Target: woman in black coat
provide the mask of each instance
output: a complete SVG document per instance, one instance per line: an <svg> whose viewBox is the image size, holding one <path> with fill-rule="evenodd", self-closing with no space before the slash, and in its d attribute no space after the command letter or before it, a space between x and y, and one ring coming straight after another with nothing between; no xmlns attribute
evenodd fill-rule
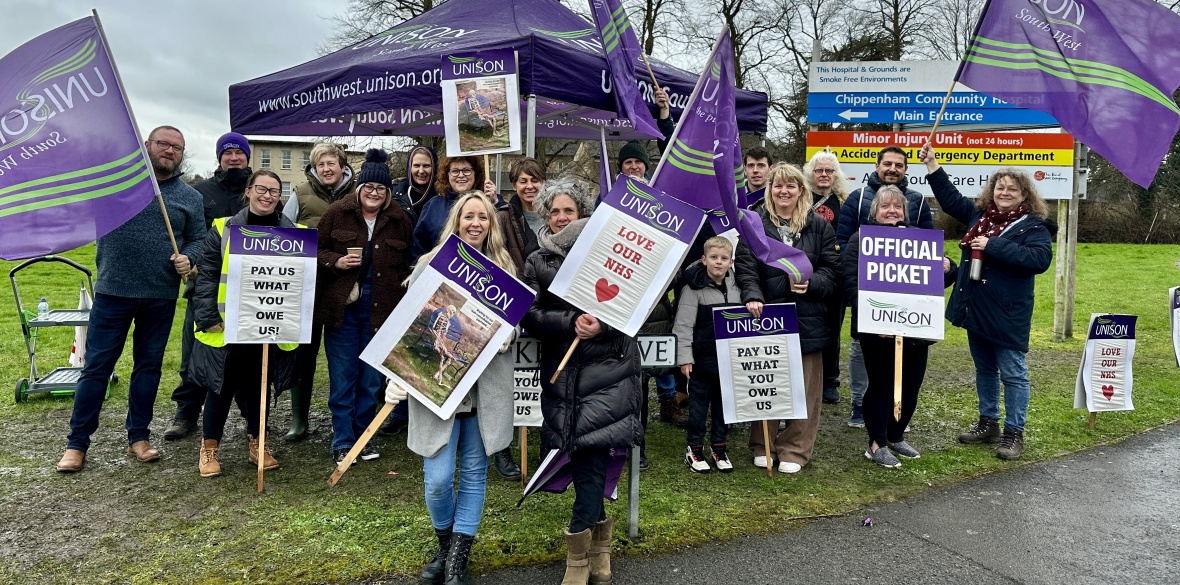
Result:
<svg viewBox="0 0 1180 585"><path fill-rule="evenodd" d="M639 386L640 362L636 341L549 292L550 285L593 210L594 199L588 187L579 181L557 180L548 183L537 198L537 208L547 212L547 225L538 233L540 249L527 258L522 281L539 294L521 322L527 333L541 341L540 375L542 386L541 404L543 413L542 442L546 449L559 449L570 456L575 496L570 525L565 531L567 547L566 583L610 582L610 546L614 520L606 518L603 499L607 468L612 449L625 449L639 443L643 430L638 417L641 399ZM581 340L554 384L548 382L576 338Z"/></svg>
<svg viewBox="0 0 1180 585"><path fill-rule="evenodd" d="M802 171L795 166L779 163L768 173L766 205L758 210L768 237L777 239L804 252L812 264L813 274L810 279L801 283L792 283L786 272L759 261L745 244L739 245L737 279L743 291L742 300L753 313L759 314L763 303L796 303L798 318L808 419L788 420L784 429L774 438L773 453L768 452L762 433L751 431L749 444L757 467L768 467L777 457L781 473L796 473L810 461L817 432L822 404L823 382L822 350L836 332L828 331L828 300L838 294L840 267L833 229L827 221L810 210L811 197ZM745 290L760 290L760 295L752 296ZM779 421L768 421L771 429L777 428Z"/></svg>
<svg viewBox="0 0 1180 585"><path fill-rule="evenodd" d="M894 375L896 345L893 336L860 332L858 310L860 233L859 229L848 241L842 253L842 269L846 304L851 307L851 335L859 341L863 352L868 385L862 400L862 414L869 440L865 455L870 461L887 468L901 467L901 463L896 456L917 459L921 454L905 441L904 433L915 410L918 395L926 369L929 347L934 341L910 337L903 339L900 416L894 419ZM885 185L878 190L869 209L869 218L863 225L875 225L904 228L908 223L908 200L903 192L895 185ZM944 287L953 284L955 276L955 265L944 254L943 261Z"/></svg>
<svg viewBox="0 0 1180 585"><path fill-rule="evenodd" d="M972 444L1001 442L996 456L1008 460L1020 458L1023 450L1023 436L1030 395L1030 388L1026 361L1034 300L1035 277L1048 269L1052 259L1052 238L1044 220L1047 215L1047 204L1039 195L1028 174L1018 169L1000 169L991 176L976 202L972 202L961 194L938 163L933 149L928 142L919 154L929 172L926 179L944 212L971 227L960 243L963 254L956 284L946 310L946 316L954 325L965 329L975 367L980 418L975 427L959 436L960 442ZM981 254L982 269L977 280L970 278L973 252ZM1002 436L999 427L999 402L1001 381L1004 389L1005 416Z"/></svg>

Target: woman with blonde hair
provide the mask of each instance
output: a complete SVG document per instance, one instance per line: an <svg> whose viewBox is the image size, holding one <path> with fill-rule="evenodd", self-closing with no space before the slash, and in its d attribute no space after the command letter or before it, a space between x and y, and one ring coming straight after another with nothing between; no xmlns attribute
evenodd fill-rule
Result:
<svg viewBox="0 0 1180 585"><path fill-rule="evenodd" d="M503 345L451 416L444 420L416 401L409 401L407 448L423 458L426 503L440 548L422 571L419 583L448 584L467 583L466 570L471 547L483 513L489 455L506 448L512 439L513 415L513 359L508 350L516 339L514 334ZM481 192L469 191L458 196L447 217L435 248L421 257L406 283L411 283L419 277L449 236L453 234L494 262L500 268L514 275L519 274L505 245L492 203ZM407 394L390 381L385 390L385 402L397 405ZM458 485L454 482L458 469Z"/></svg>
<svg viewBox="0 0 1180 585"><path fill-rule="evenodd" d="M804 174L797 166L779 163L768 172L766 205L758 210L766 235L805 252L813 268L812 278L802 282L792 282L787 272L761 262L744 243L738 246L736 278L743 292L741 301L758 317L764 303L796 303L806 394L807 419L786 421L786 427L774 437L772 445L767 445L761 432L751 432L749 444L754 456L754 466L766 468L778 459L778 470L783 473L796 473L810 461L817 432L822 404L822 350L831 335L827 322L827 301L838 294L840 260L836 248L834 231L829 223L809 209L810 194ZM778 429L778 421L769 421L769 428ZM760 291L756 296L744 291Z"/></svg>

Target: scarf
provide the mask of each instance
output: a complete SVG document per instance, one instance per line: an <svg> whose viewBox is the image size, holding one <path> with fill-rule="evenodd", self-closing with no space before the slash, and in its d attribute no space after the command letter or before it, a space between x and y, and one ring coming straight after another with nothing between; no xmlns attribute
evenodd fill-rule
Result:
<svg viewBox="0 0 1180 585"><path fill-rule="evenodd" d="M538 242L541 248L548 250L564 258L572 247L590 218L583 218L569 223L559 232L553 233L547 225L538 232Z"/></svg>
<svg viewBox="0 0 1180 585"><path fill-rule="evenodd" d="M982 236L989 238L996 237L1011 223L1029 213L1032 209L1026 204L1022 204L1016 209L1006 212L1001 212L993 202L988 205L981 217L968 231L960 241L960 248L969 251L971 242L976 237Z"/></svg>

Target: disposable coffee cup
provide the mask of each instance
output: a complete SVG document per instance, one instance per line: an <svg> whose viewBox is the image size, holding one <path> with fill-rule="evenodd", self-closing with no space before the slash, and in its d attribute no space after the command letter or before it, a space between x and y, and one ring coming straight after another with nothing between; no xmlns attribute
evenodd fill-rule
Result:
<svg viewBox="0 0 1180 585"><path fill-rule="evenodd" d="M347 250L348 254L352 255L361 256L363 252L363 247L348 247Z"/></svg>

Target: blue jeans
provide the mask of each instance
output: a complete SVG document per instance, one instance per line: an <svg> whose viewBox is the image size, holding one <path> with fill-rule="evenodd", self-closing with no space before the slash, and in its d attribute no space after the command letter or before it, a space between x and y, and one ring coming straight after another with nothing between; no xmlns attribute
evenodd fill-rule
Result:
<svg viewBox="0 0 1180 585"><path fill-rule="evenodd" d="M863 353L859 339L852 339L850 348L849 359L849 368L851 403L852 406L855 410L861 408L864 395L868 387L868 375L865 367Z"/></svg>
<svg viewBox="0 0 1180 585"><path fill-rule="evenodd" d="M128 411L125 424L129 444L150 438L149 428L161 376L162 363L176 307L176 299L131 298L96 293L90 315L86 346L86 362L76 387L67 448L87 451L90 445L90 437L97 429L108 381L122 352L133 323L133 367L128 390Z"/></svg>
<svg viewBox="0 0 1180 585"><path fill-rule="evenodd" d="M453 532L474 537L482 518L485 497L488 462L478 425L478 414L455 417L449 441L434 457L423 457L423 463L426 504L434 527L441 530L452 528ZM458 487L454 486L456 467L459 473Z"/></svg>
<svg viewBox="0 0 1180 585"><path fill-rule="evenodd" d="M1004 428L1023 432L1030 398L1030 389L1025 352L1000 347L978 334L968 331L967 335L971 354L975 365L977 393L979 398L979 414L998 421L1000 416L999 403L1001 381L1003 382L1005 410Z"/></svg>
<svg viewBox="0 0 1180 585"><path fill-rule="evenodd" d="M658 400L663 400L676 398L677 390L676 380L673 374L668 373L655 376L657 396Z"/></svg>
<svg viewBox="0 0 1180 585"><path fill-rule="evenodd" d="M323 338L328 365L330 386L328 403L332 418L333 435L332 450L348 449L353 446L357 438L373 420L376 412L376 394L384 379L379 372L360 360L359 355L373 337L371 326L371 289L367 285L362 288L360 299L345 307L342 325L338 327L325 326Z"/></svg>

